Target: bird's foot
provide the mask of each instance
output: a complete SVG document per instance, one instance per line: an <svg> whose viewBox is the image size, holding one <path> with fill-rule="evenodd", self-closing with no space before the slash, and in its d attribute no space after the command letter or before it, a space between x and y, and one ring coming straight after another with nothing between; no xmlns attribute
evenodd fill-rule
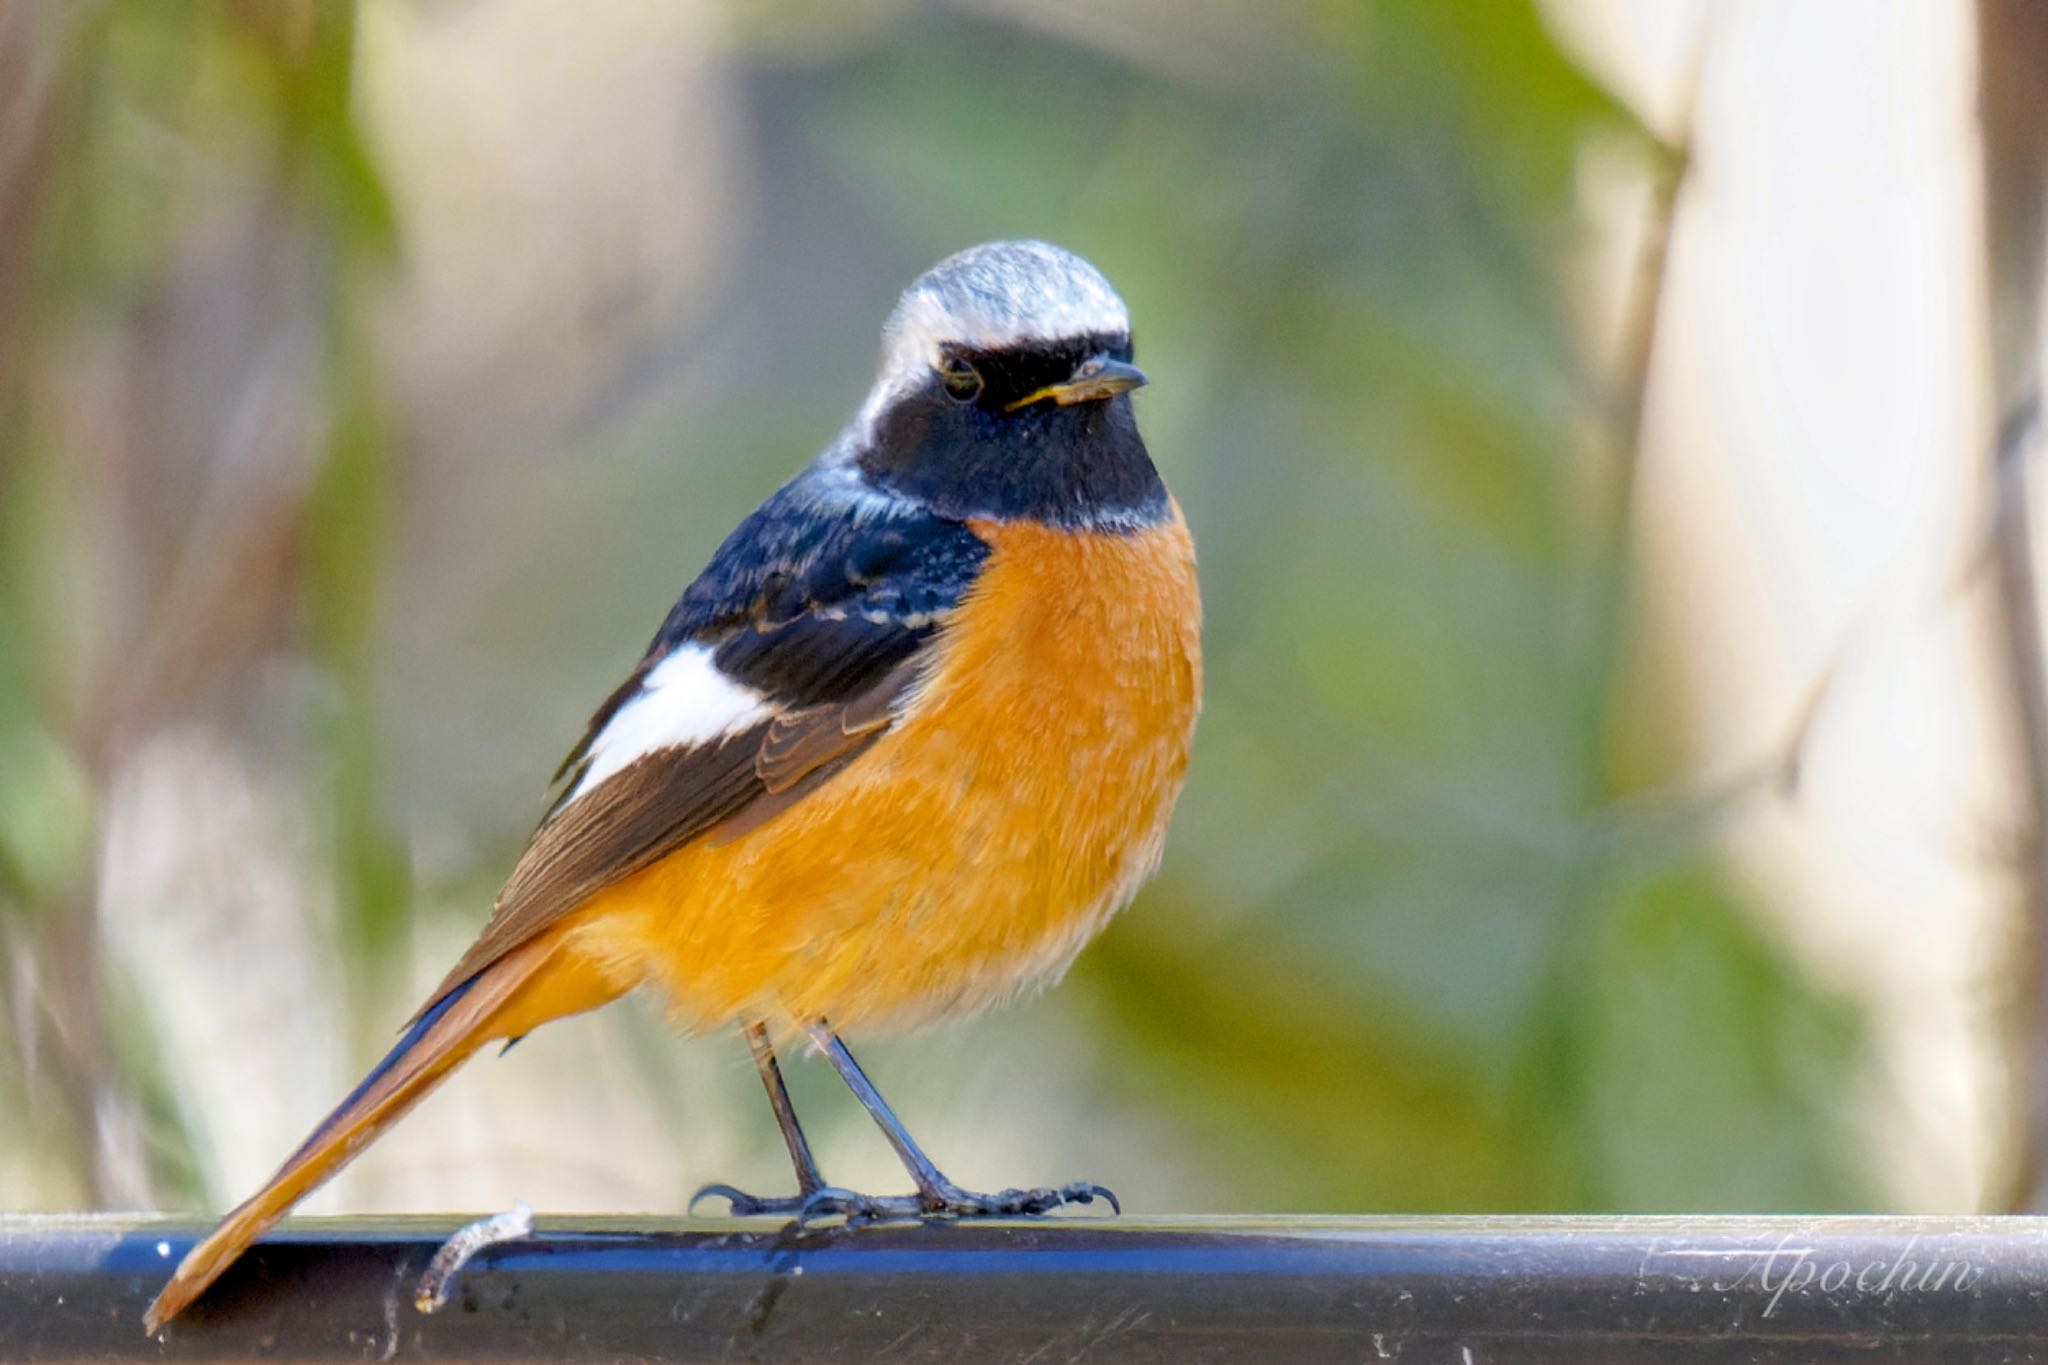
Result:
<svg viewBox="0 0 2048 1365"><path fill-rule="evenodd" d="M1010 1189L995 1193L978 1193L945 1183L928 1192L882 1196L866 1195L834 1187L820 1189L807 1198L797 1216L798 1223L806 1225L839 1216L850 1225L884 1221L1039 1216L1066 1205L1086 1205L1102 1199L1120 1214L1120 1204L1109 1189L1089 1182L1077 1182L1058 1188Z"/></svg>
<svg viewBox="0 0 2048 1365"><path fill-rule="evenodd" d="M1121 1205L1111 1190L1090 1182L1075 1182L1059 1188L1010 1189L995 1193L970 1192L947 1182L926 1193L871 1195L828 1185L794 1196L763 1198L724 1184L705 1185L690 1201L692 1214L705 1198L725 1198L730 1217L789 1216L802 1228L837 1218L852 1226L871 1222L1037 1216L1067 1205L1089 1205L1100 1199L1120 1214Z"/></svg>
<svg viewBox="0 0 2048 1365"><path fill-rule="evenodd" d="M1121 1206L1113 1191L1091 1182L1074 1182L1057 1188L1010 1189L990 1194L968 1191L947 1183L934 1192L919 1197L926 1215L963 1218L1041 1215L1067 1205L1089 1205L1099 1199L1108 1204L1113 1212L1121 1214Z"/></svg>

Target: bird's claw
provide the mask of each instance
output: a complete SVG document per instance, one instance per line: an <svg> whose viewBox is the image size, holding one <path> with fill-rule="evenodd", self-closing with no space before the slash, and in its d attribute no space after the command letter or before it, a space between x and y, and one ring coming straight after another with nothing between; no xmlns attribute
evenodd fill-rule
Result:
<svg viewBox="0 0 2048 1365"><path fill-rule="evenodd" d="M1025 1192L1029 1204L1018 1211L1033 1214L1044 1213L1065 1205L1089 1205L1099 1199L1109 1205L1113 1213L1121 1216L1121 1204L1112 1190L1092 1182L1076 1181L1055 1190L1041 1189Z"/></svg>
<svg viewBox="0 0 2048 1365"><path fill-rule="evenodd" d="M700 1203L709 1198L723 1198L728 1204L727 1216L738 1217L767 1216L797 1216L800 1220L809 1196L801 1194L782 1197L763 1197L754 1195L729 1184L715 1183L705 1185L694 1194L688 1206L689 1213L694 1217Z"/></svg>

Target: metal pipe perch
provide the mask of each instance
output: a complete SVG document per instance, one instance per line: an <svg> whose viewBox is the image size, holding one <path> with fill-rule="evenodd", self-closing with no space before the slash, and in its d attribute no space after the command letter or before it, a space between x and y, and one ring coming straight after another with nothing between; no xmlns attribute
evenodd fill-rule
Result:
<svg viewBox="0 0 2048 1365"><path fill-rule="evenodd" d="M2048 1220L2032 1218L1337 1218L1050 1219L790 1230L785 1221L544 1220L531 1238L481 1248L457 1281L447 1309L429 1318L412 1310L413 1287L460 1217L302 1221L266 1238L156 1341L140 1331L142 1308L202 1228L189 1220L19 1217L0 1219L0 1360L248 1359L527 1360L1249 1361L1574 1362L2048 1360Z"/></svg>

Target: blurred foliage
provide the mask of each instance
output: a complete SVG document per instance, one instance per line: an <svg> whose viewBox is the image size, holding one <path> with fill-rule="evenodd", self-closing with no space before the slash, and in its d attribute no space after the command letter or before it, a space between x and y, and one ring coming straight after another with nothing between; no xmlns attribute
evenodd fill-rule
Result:
<svg viewBox="0 0 2048 1365"><path fill-rule="evenodd" d="M292 695L312 742L279 759L321 819L327 934L361 1052L403 1013L409 921L428 903L476 920L540 801L537 780L725 527L828 437L863 387L890 294L932 259L983 237L1045 235L1098 259L1129 299L1150 373L1142 419L1201 543L1211 680L1195 770L1162 877L1045 1005L969 1031L959 1057L1093 1035L1066 1077L1094 1115L1145 1113L1185 1183L1152 1201L1196 1208L1450 1210L1858 1207L1872 1198L1842 1117L1859 1024L1789 966L1715 866L1712 815L1656 788L1680 771L1675 704L1631 658L1615 394L1581 349L1566 258L1579 234L1574 175L1587 137L1641 134L1556 48L1531 3L1209 3L734 7L716 61L746 132L718 286L689 318L596 368L569 417L523 433L570 456L518 473L497 447L437 453L433 396L401 398L387 343L414 210L360 119L362 29L343 5L112 3L28 6L8 22L42 57L7 191L26 198L25 290L0 292L0 528L0 984L12 1029L0 1076L40 1202L207 1198L190 1113L165 1087L149 998L103 950L94 856L125 765L153 732L197 711L263 753L264 669L289 659L317 681ZM462 618L403 626L437 561L415 547L455 526L477 487L521 479L530 517L481 537L497 564ZM193 416L163 393L199 369L237 398L270 382L290 392L285 438L238 458L231 399ZM242 325L229 343L164 329L162 314L197 291ZM226 214L237 252L195 264L192 235ZM928 1041L883 1048L883 1078L916 1074ZM130 1135L141 1175L114 1180L107 1131ZM225 522L199 505L231 477L243 490ZM507 286L548 261L505 259Z"/></svg>

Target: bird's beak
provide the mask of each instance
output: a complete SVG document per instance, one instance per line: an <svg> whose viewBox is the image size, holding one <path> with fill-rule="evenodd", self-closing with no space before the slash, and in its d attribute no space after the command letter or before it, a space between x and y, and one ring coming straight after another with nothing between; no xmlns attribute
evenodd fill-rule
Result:
<svg viewBox="0 0 2048 1365"><path fill-rule="evenodd" d="M1077 403L1106 399L1142 386L1148 382L1143 372L1133 365L1104 354L1098 354L1083 362L1067 380L1040 389L1006 405L1006 411L1014 411L1048 399L1063 407Z"/></svg>

